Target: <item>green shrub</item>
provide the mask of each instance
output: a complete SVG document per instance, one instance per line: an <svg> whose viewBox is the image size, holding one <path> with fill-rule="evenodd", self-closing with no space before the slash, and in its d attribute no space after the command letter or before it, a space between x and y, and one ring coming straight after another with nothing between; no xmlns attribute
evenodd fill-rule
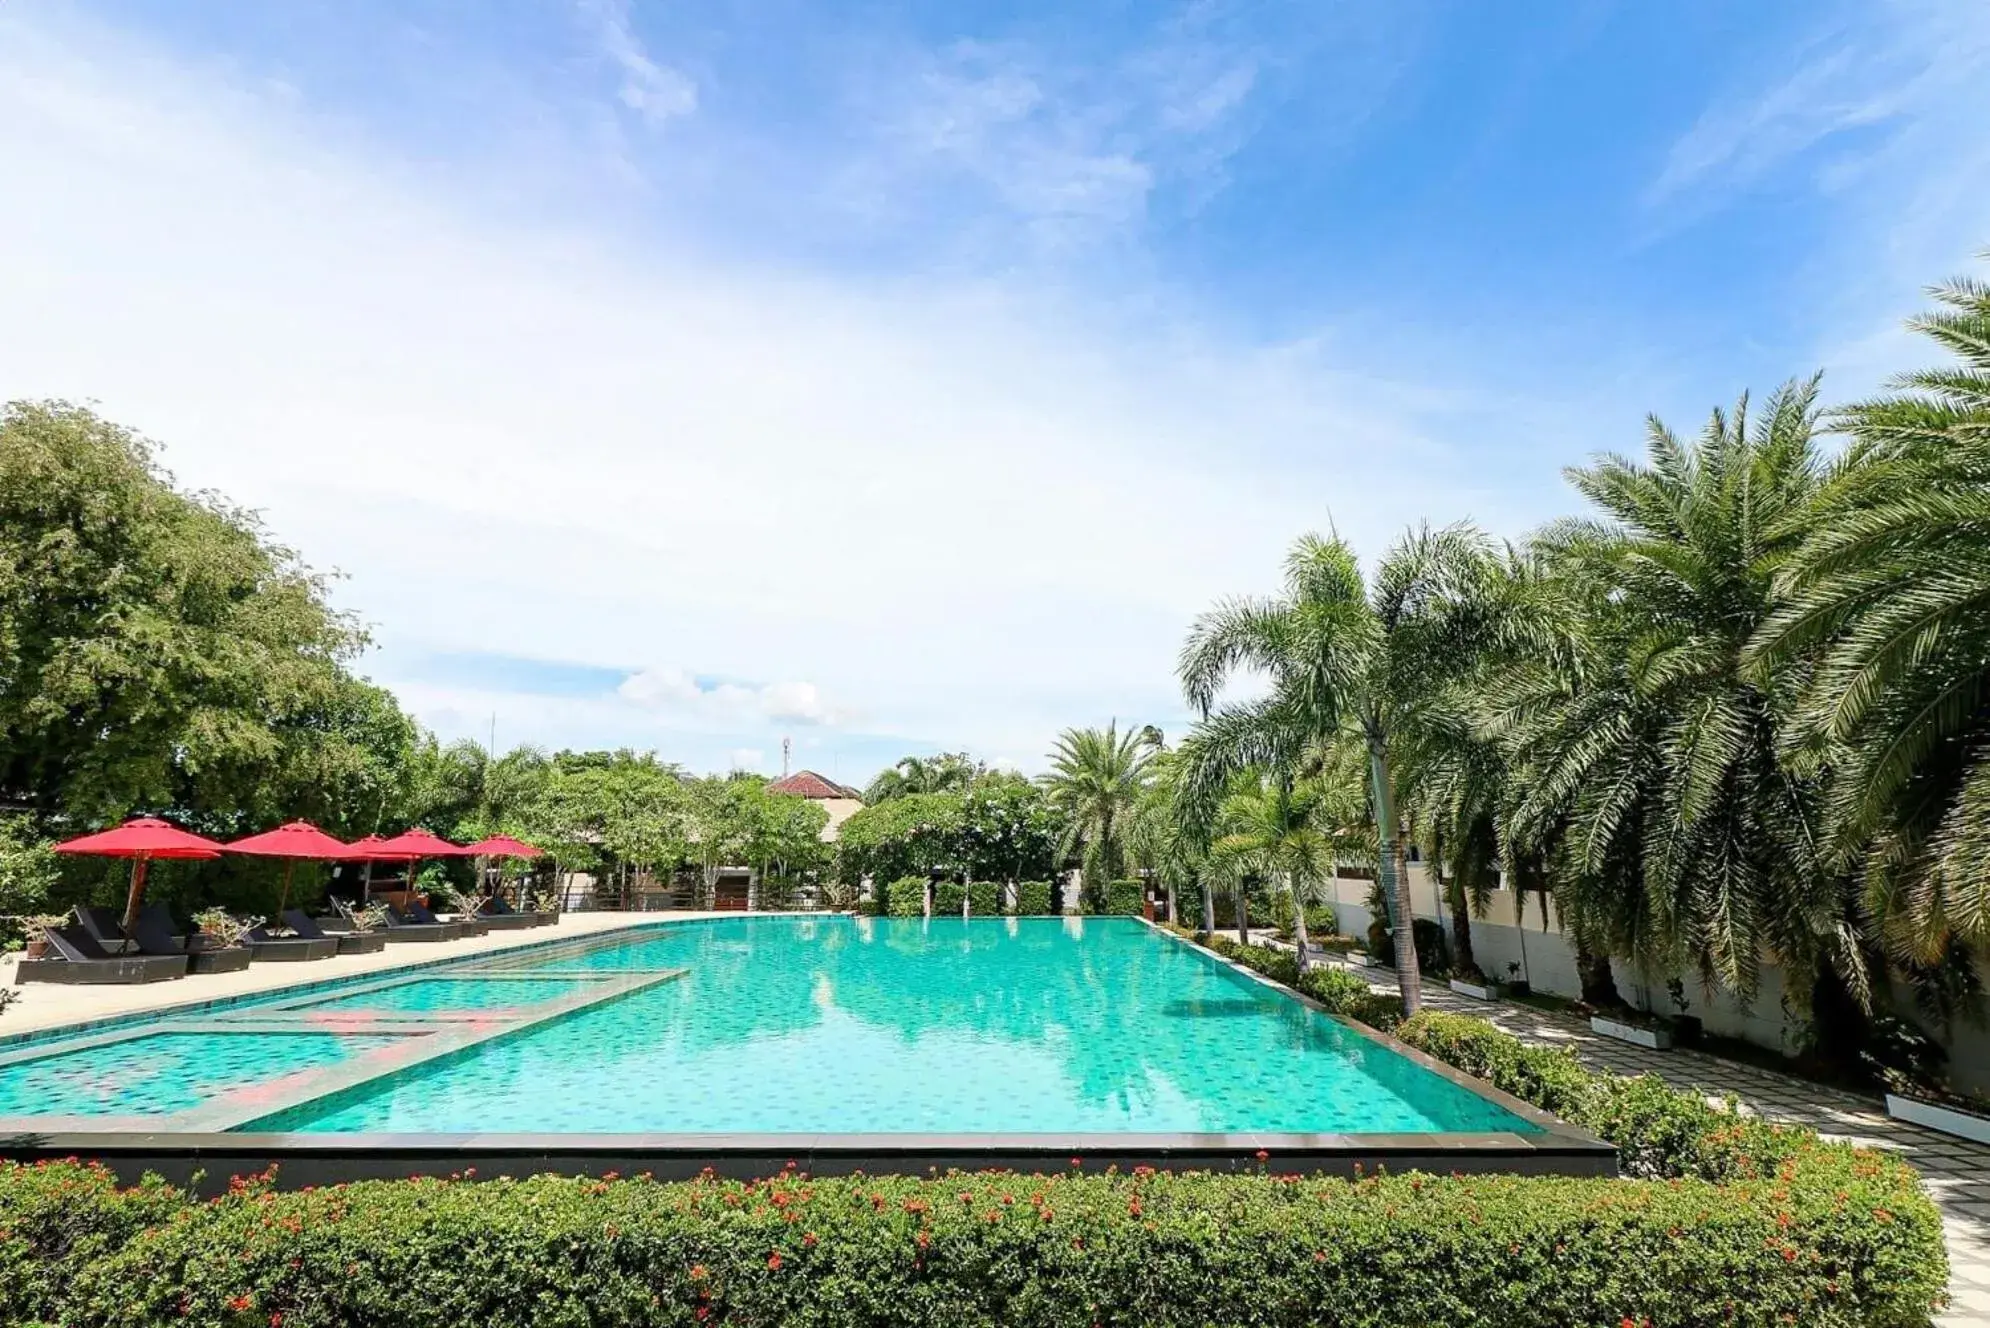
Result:
<svg viewBox="0 0 1990 1328"><path fill-rule="evenodd" d="M962 912L963 902L966 896L966 889L959 881L945 880L935 883L933 911L936 917L959 917Z"/></svg>
<svg viewBox="0 0 1990 1328"><path fill-rule="evenodd" d="M881 912L879 901L875 899L858 899L853 905L854 912L861 916L878 916Z"/></svg>
<svg viewBox="0 0 1990 1328"><path fill-rule="evenodd" d="M885 912L892 917L918 917L924 915L927 878L915 876L906 876L893 881L885 890Z"/></svg>
<svg viewBox="0 0 1990 1328"><path fill-rule="evenodd" d="M1316 966L1309 969L1297 985L1297 989L1314 998L1332 1012L1379 1029L1392 1029L1403 1020L1404 1009L1401 997L1398 993L1375 991L1368 981L1345 969Z"/></svg>
<svg viewBox="0 0 1990 1328"><path fill-rule="evenodd" d="M380 1181L280 1194L251 1181L212 1203L195 1203L158 1184L120 1193L105 1174L70 1163L0 1167L0 1281L10 1322L40 1320L80 1328L197 1324L323 1328L347 1324L444 1325L917 1324L1043 1326L1349 1323L1524 1328L1778 1326L1897 1328L1923 1323L1945 1280L1939 1226L1905 1166L1869 1153L1826 1147L1799 1158L1794 1176L1726 1185L1559 1178L1386 1176L1354 1181L1247 1174L1001 1174L813 1179L792 1172L759 1182L565 1179Z"/></svg>
<svg viewBox="0 0 1990 1328"><path fill-rule="evenodd" d="M1141 916L1144 912L1144 886L1138 880L1118 880L1107 883L1102 911L1104 915L1122 916Z"/></svg>
<svg viewBox="0 0 1990 1328"><path fill-rule="evenodd" d="M972 915L977 916L997 916L1002 910L1002 888L999 882L976 881L969 884L967 889Z"/></svg>
<svg viewBox="0 0 1990 1328"><path fill-rule="evenodd" d="M1051 883L1046 881L1022 881L1017 888L1016 914L1027 916L1051 915L1053 911L1053 892Z"/></svg>

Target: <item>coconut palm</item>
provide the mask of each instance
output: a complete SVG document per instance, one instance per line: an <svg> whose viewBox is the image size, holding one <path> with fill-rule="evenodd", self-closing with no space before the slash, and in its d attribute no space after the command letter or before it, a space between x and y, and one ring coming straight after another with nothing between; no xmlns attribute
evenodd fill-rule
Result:
<svg viewBox="0 0 1990 1328"><path fill-rule="evenodd" d="M1062 732L1051 755L1051 769L1040 779L1066 826L1061 851L1068 854L1081 849L1085 890L1098 901L1107 883L1124 875L1127 837L1148 780L1155 747L1138 728L1121 733L1114 720L1106 729L1074 728Z"/></svg>
<svg viewBox="0 0 1990 1328"><path fill-rule="evenodd" d="M1395 726L1413 710L1411 702L1480 648L1487 626L1484 587L1493 556L1488 542L1473 526L1414 529L1393 545L1368 586L1351 548L1339 538L1304 537L1286 560L1284 595L1272 599L1229 599L1198 619L1179 657L1178 672L1186 697L1201 717L1195 733L1197 757L1185 777L1194 798L1214 799L1238 771L1255 767L1298 774L1303 763L1343 740L1359 742L1367 754L1369 795L1379 840L1378 885L1392 916L1398 977L1407 1011L1421 1005L1403 824L1398 814L1390 745ZM1267 675L1271 685L1263 697L1217 706L1223 688L1246 669Z"/></svg>
<svg viewBox="0 0 1990 1328"><path fill-rule="evenodd" d="M1813 511L1822 471L1816 445L1815 379L1785 385L1754 418L1745 397L1732 414L1717 411L1690 446L1653 419L1644 463L1609 454L1566 474L1599 515L1555 523L1534 540L1534 551L1567 601L1569 631L1550 660L1522 660L1491 685L1488 705L1501 714L1516 796L1510 831L1518 845L1549 855L1559 911L1585 950L1628 956L1651 968L1689 961L1709 981L1750 996L1765 949L1801 972L1830 960L1851 974L1861 967L1840 884L1818 854L1818 783L1778 758L1801 670L1766 677L1743 658L1749 640L1780 604L1777 580Z"/></svg>
<svg viewBox="0 0 1990 1328"><path fill-rule="evenodd" d="M1808 756L1831 762L1830 861L1837 868L1862 867L1865 902L1892 956L1906 966L1934 966L1956 947L1990 942L1990 606L1990 285L1962 278L1932 291L1942 308L1909 323L1955 356L1956 363L1896 378L1890 395L1849 407L1835 421L1853 440L1825 487L1817 519L1792 532L1802 546L1781 572L1788 599L1769 619L1754 644L1764 676L1796 675L1806 680L1796 739Z"/></svg>

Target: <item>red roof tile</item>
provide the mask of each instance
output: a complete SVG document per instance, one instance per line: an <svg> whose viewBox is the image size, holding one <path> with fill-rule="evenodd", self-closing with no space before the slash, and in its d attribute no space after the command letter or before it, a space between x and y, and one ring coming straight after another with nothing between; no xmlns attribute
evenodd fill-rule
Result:
<svg viewBox="0 0 1990 1328"><path fill-rule="evenodd" d="M812 799L848 799L860 797L858 792L836 784L810 770L801 770L783 779L772 782L767 786L769 791L796 795Z"/></svg>

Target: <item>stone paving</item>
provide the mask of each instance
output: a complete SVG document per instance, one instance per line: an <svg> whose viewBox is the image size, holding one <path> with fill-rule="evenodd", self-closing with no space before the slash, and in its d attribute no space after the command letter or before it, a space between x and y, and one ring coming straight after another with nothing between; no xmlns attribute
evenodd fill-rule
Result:
<svg viewBox="0 0 1990 1328"><path fill-rule="evenodd" d="M1735 1098L1767 1119L1808 1125L1823 1134L1893 1151L1917 1167L1942 1214L1952 1272L1950 1310L1936 1321L1943 1328L1990 1328L1990 1148L1889 1118L1879 1101L1690 1050L1652 1051L1600 1037L1578 1018L1509 1002L1485 1003L1455 994L1445 986L1426 983L1423 989L1426 1006L1483 1018L1514 1035L1534 1043L1570 1047L1589 1066L1627 1074L1654 1073L1677 1087Z"/></svg>

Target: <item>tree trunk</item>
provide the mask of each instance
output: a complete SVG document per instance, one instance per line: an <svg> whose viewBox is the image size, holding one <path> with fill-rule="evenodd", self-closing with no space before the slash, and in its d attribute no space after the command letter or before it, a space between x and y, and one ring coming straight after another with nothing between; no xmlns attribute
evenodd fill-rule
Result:
<svg viewBox="0 0 1990 1328"><path fill-rule="evenodd" d="M1205 941L1214 934L1214 890L1212 884L1205 878L1201 883L1202 924L1201 937Z"/></svg>
<svg viewBox="0 0 1990 1328"><path fill-rule="evenodd" d="M1173 925L1179 925L1179 921L1177 905L1177 893L1175 885L1171 881L1165 885L1166 895L1166 911L1167 921Z"/></svg>
<svg viewBox="0 0 1990 1328"><path fill-rule="evenodd" d="M1616 986L1609 957L1593 953L1578 939L1576 943L1576 962L1581 988L1581 999L1585 1004L1602 1009L1622 1008L1626 1004Z"/></svg>
<svg viewBox="0 0 1990 1328"><path fill-rule="evenodd" d="M1458 972L1468 975L1478 972L1473 949L1468 897L1462 879L1454 874L1450 883L1444 887L1451 906L1451 926L1455 966Z"/></svg>
<svg viewBox="0 0 1990 1328"><path fill-rule="evenodd" d="M1235 892L1235 921L1239 944L1249 944L1246 893L1245 885L1241 875L1237 882Z"/></svg>
<svg viewBox="0 0 1990 1328"><path fill-rule="evenodd" d="M1303 976L1308 966L1308 936L1304 906L1298 887L1296 874L1287 872L1286 876L1289 894L1294 908L1294 935L1298 953L1297 972Z"/></svg>
<svg viewBox="0 0 1990 1328"><path fill-rule="evenodd" d="M1396 815L1385 737L1377 730L1371 730L1368 737L1373 802L1379 837L1378 881L1394 912L1394 948L1398 981L1407 1017L1420 1009L1420 979L1414 937L1414 914L1407 873L1407 864L1400 824Z"/></svg>

